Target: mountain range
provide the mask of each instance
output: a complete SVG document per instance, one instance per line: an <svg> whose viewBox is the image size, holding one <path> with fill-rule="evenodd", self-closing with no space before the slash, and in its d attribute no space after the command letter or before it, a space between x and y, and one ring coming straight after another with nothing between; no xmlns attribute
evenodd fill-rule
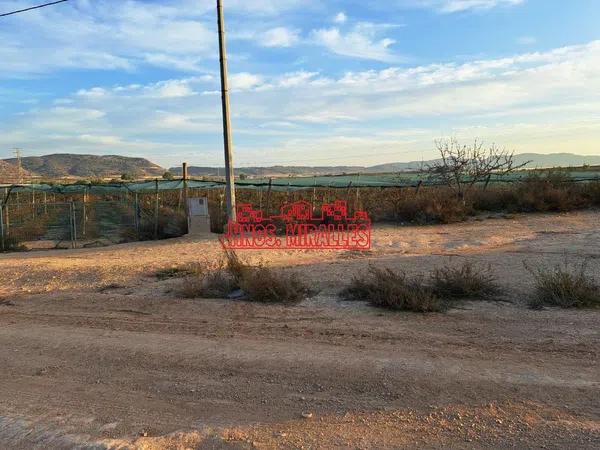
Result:
<svg viewBox="0 0 600 450"><path fill-rule="evenodd" d="M331 175L347 173L388 173L418 170L439 160L427 160L423 161L400 162L383 164L372 166L283 166L261 167L243 167L235 170L236 175L243 174L254 177L301 175ZM568 153L547 154L526 153L515 155L515 165L528 163L525 168L576 167L587 165L593 166L600 165L600 155L594 156L587 156ZM224 168L190 166L187 173L192 177L205 176L224 176ZM177 176L181 176L182 170L178 167L170 168L170 172Z"/></svg>
<svg viewBox="0 0 600 450"><path fill-rule="evenodd" d="M123 174L130 178L153 178L162 177L167 170L147 159L110 155L52 154L54 155L23 157L21 161L21 174L26 179L61 179L121 178ZM250 177L267 177L329 175L348 173L388 173L419 170L422 166L432 163L436 160L424 161L400 162L368 166L343 165L339 166L297 166L245 167L236 169L236 176L243 174ZM600 156L587 156L568 153L548 154L524 153L515 156L515 163L520 164L530 161L527 168L577 167L586 165L595 166L600 165ZM0 183L18 182L18 162L15 158L0 160ZM224 176L224 168L201 166L190 166L188 172L191 177L212 176ZM175 167L168 170L175 176L181 176L181 167Z"/></svg>

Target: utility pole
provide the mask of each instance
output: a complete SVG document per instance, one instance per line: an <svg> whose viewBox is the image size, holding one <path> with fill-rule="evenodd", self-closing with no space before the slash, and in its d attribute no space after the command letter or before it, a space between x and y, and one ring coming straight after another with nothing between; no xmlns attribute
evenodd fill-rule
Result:
<svg viewBox="0 0 600 450"><path fill-rule="evenodd" d="M218 27L219 37L220 65L221 78L222 98L223 127L224 139L225 162L226 180L226 198L227 212L229 220L235 222L236 216L235 179L233 165L233 148L231 126L228 74L225 29L222 0L217 0Z"/></svg>

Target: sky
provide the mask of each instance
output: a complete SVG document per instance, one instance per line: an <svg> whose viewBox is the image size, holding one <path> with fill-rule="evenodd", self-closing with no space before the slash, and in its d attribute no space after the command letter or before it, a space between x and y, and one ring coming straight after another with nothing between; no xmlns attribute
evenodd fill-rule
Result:
<svg viewBox="0 0 600 450"><path fill-rule="evenodd" d="M600 154L600 0L223 0L227 31L235 160L236 166L307 165L364 165L435 158L435 140L453 137L467 143L477 139L518 152ZM215 0L72 0L66 3L0 19L0 158L11 157L16 146L27 156L57 153L114 154L145 157L168 168L186 161L193 165L212 166L223 165L222 127ZM40 4L42 0L0 0L0 13Z"/></svg>

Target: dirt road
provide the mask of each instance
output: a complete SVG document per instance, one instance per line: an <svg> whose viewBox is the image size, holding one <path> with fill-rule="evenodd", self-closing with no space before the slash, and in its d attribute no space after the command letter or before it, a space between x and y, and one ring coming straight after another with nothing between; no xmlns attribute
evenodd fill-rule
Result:
<svg viewBox="0 0 600 450"><path fill-rule="evenodd" d="M567 215L520 216L436 227L377 227L374 233L374 249L368 253L279 252L245 255L300 273L322 292L315 298L290 308L220 300L183 300L175 294L181 280L160 281L153 275L159 269L219 256L219 247L215 239L193 241L186 239L84 250L0 255L0 448L14 449L49 448L462 448L598 448L600 444L600 311L531 311L524 305L532 282L522 262L553 264L565 258L589 260L590 271L600 275L600 212L587 212ZM507 291L503 302L471 302L444 314L425 315L383 312L359 303L341 303L335 295L350 275L373 264L423 272L445 262L458 263L465 258L491 265Z"/></svg>

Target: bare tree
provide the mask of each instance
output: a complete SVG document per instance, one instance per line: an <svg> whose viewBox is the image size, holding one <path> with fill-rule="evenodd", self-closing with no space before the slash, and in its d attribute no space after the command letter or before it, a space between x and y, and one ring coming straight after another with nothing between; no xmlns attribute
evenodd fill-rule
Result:
<svg viewBox="0 0 600 450"><path fill-rule="evenodd" d="M464 200L465 196L479 183L488 184L493 175L505 175L526 166L530 161L520 164L514 164L514 151L508 151L493 144L486 148L483 143L477 140L471 145L462 145L455 139L436 140L436 146L441 158L436 162L426 165L425 172L430 178L447 186L453 190L459 198Z"/></svg>

